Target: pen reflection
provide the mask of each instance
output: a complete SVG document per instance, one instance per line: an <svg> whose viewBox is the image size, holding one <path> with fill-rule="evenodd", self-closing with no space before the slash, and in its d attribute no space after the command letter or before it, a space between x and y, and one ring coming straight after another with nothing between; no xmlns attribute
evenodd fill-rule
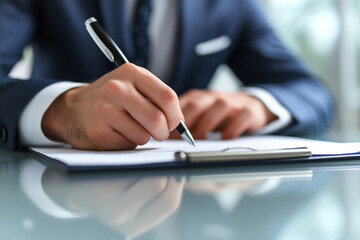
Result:
<svg viewBox="0 0 360 240"><path fill-rule="evenodd" d="M259 186L267 180L265 179L263 180L245 180L234 182L197 182L187 183L186 185L186 189L193 192L201 194L215 194L223 191L232 190L242 192L251 190Z"/></svg>
<svg viewBox="0 0 360 240"><path fill-rule="evenodd" d="M68 210L78 213L86 215L95 219L119 233L128 237L134 237L146 232L159 224L173 213L179 207L183 191L184 183L172 177L136 178L129 178L125 179L117 178L78 180L73 180L51 170L47 169L43 176L42 182L45 192L58 204Z"/></svg>

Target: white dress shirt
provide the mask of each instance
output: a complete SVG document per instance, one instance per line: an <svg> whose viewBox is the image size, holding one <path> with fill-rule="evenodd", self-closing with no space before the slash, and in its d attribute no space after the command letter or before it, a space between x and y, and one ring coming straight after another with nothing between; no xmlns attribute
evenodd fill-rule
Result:
<svg viewBox="0 0 360 240"><path fill-rule="evenodd" d="M173 67L173 55L175 51L176 37L178 22L178 16L177 5L175 0L164 1L160 0L153 0L153 13L150 20L149 35L150 44L149 57L149 70L165 82L169 81L170 73ZM72 88L85 85L83 83L69 82L58 82L45 88L36 95L28 104L20 116L19 125L20 139L22 144L26 146L48 146L58 144L46 138L41 129L41 119L46 110L55 99L62 93ZM258 133L261 134L267 134L272 133L285 127L291 123L291 115L287 109L281 105L277 99L266 90L259 88L245 88L241 90L260 99L278 119L270 123ZM133 12L135 5L135 0L127 0L128 11Z"/></svg>

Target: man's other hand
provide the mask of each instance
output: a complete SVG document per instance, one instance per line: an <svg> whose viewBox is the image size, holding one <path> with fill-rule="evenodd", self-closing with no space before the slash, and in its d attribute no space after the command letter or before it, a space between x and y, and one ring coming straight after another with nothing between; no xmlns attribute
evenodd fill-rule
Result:
<svg viewBox="0 0 360 240"><path fill-rule="evenodd" d="M239 136L245 133L253 133L261 129L278 117L269 111L265 105L257 98L243 92L228 93L208 90L190 90L179 98L181 107L186 121L186 124L193 136L197 139L205 139L209 133L216 131L221 131L223 139L231 139ZM178 138L176 132L170 135L173 138Z"/></svg>

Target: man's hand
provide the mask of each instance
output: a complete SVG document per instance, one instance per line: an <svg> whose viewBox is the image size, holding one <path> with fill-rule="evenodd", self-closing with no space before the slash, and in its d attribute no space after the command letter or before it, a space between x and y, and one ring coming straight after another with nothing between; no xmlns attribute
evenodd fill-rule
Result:
<svg viewBox="0 0 360 240"><path fill-rule="evenodd" d="M67 176L58 173L48 168L42 178L42 185L45 192L52 200L65 209L91 217L95 219L114 230L128 237L135 237L150 230L162 222L177 210L181 202L184 185L185 184L172 177L136 178L109 177L92 179L83 178L74 180Z"/></svg>
<svg viewBox="0 0 360 240"><path fill-rule="evenodd" d="M277 118L273 113L269 111L265 105L258 99L243 92L229 93L204 90L192 90L179 97L181 107L186 121L186 124L193 136L197 139L205 139L208 133L215 131L221 131L223 139L232 139L246 132L255 132L261 129L269 123ZM175 133L170 136L172 137L177 138Z"/></svg>
<svg viewBox="0 0 360 240"><path fill-rule="evenodd" d="M45 113L42 120L42 129L45 135L52 140L65 142L70 144L75 148L101 150L113 150L132 149L139 145L147 143L151 137L159 141L167 139L170 131L174 130L183 117L177 96L174 91L148 71L132 64L125 64L87 86L72 89L59 96L51 105Z"/></svg>

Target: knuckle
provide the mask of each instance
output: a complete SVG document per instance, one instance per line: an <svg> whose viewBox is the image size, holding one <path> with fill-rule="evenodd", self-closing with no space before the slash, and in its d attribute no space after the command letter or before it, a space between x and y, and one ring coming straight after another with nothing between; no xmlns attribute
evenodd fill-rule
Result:
<svg viewBox="0 0 360 240"><path fill-rule="evenodd" d="M187 95L190 97L195 97L199 95L200 94L200 90L194 89L192 89L188 91Z"/></svg>
<svg viewBox="0 0 360 240"><path fill-rule="evenodd" d="M126 83L119 81L114 86L113 88L115 93L115 96L124 96L128 95L129 91L130 93L128 85Z"/></svg>
<svg viewBox="0 0 360 240"><path fill-rule="evenodd" d="M117 80L112 79L110 80L109 80L105 83L104 88L106 92L111 92L115 89L117 88L118 84L119 81Z"/></svg>
<svg viewBox="0 0 360 240"><path fill-rule="evenodd" d="M170 88L165 89L162 93L162 101L164 105L168 106L172 106L178 102L178 99L176 93Z"/></svg>
<svg viewBox="0 0 360 240"><path fill-rule="evenodd" d="M201 103L197 101L190 101L187 105L188 111L193 112L197 112L201 107Z"/></svg>
<svg viewBox="0 0 360 240"><path fill-rule="evenodd" d="M162 141L168 138L169 134L169 133L165 116L164 115L162 112L156 112L150 115L152 116L149 118L150 122L150 125L152 130L152 134L155 140L160 141Z"/></svg>
<svg viewBox="0 0 360 240"><path fill-rule="evenodd" d="M149 119L150 123L152 126L152 127L156 129L160 129L166 121L165 122L165 117L163 113L160 111L154 111L150 114Z"/></svg>
<svg viewBox="0 0 360 240"><path fill-rule="evenodd" d="M225 98L221 97L217 97L219 98L216 100L216 103L219 107L226 108L229 106L228 102Z"/></svg>
<svg viewBox="0 0 360 240"><path fill-rule="evenodd" d="M218 97L214 105L215 109L216 109L224 114L228 115L229 114L234 114L237 110L237 108L231 105L231 103L224 97Z"/></svg>
<svg viewBox="0 0 360 240"><path fill-rule="evenodd" d="M131 88L131 84L128 83L123 81L121 81L113 80L106 84L106 91L104 95L104 98L109 98L109 96L114 99L119 98L117 99L127 100L131 100L134 96L133 91Z"/></svg>
<svg viewBox="0 0 360 240"><path fill-rule="evenodd" d="M130 73L131 75L132 72L137 70L137 68L135 64L131 63L126 63L122 65L118 68L117 67L118 71L118 72L123 73L123 72L128 73Z"/></svg>
<svg viewBox="0 0 360 240"><path fill-rule="evenodd" d="M107 82L106 83L104 86L104 97L111 96L122 95L127 93L127 87L125 83L121 81L112 79Z"/></svg>
<svg viewBox="0 0 360 240"><path fill-rule="evenodd" d="M126 75L131 77L132 79L136 79L143 76L148 71L144 68L143 68L131 63L127 63L121 66L122 69L121 69Z"/></svg>

